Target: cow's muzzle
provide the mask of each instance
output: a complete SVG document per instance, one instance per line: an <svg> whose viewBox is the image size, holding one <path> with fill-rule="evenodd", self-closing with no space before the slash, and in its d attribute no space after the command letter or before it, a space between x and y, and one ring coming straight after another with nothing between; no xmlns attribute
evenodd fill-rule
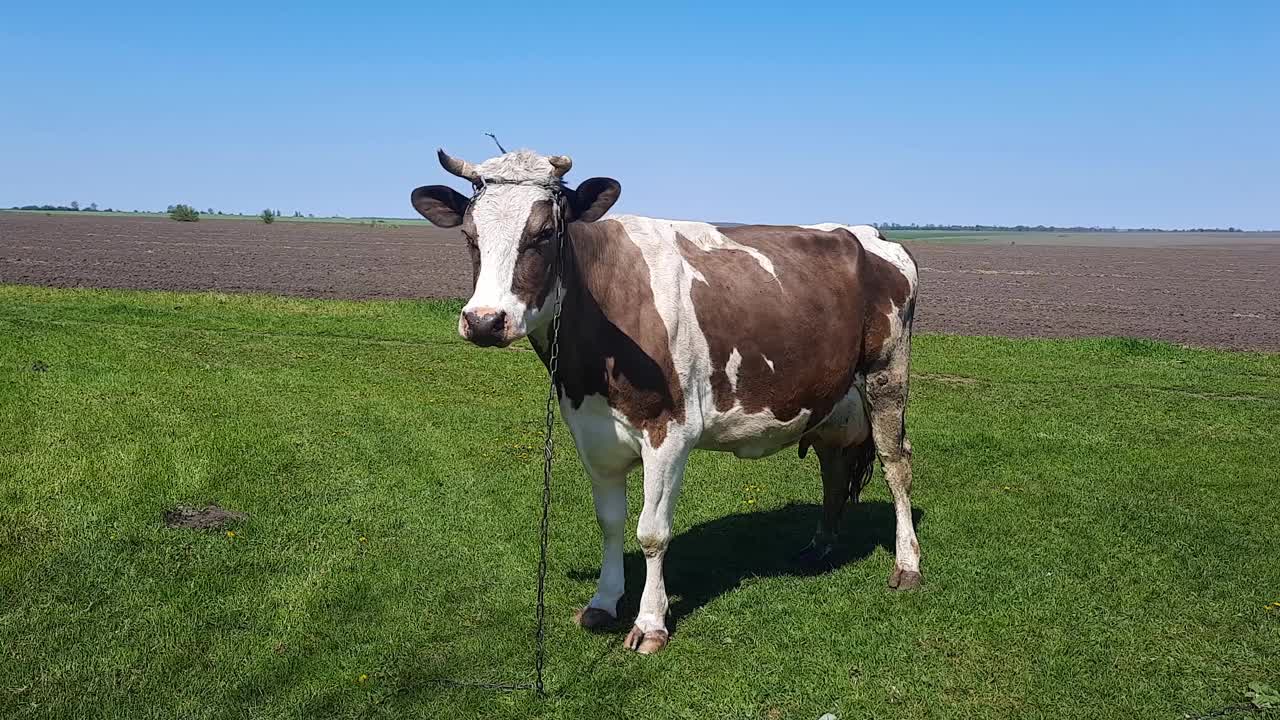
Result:
<svg viewBox="0 0 1280 720"><path fill-rule="evenodd" d="M511 342L508 332L508 320L507 315L504 311L481 307L463 312L461 326L463 336L472 343L482 347L499 346L505 346Z"/></svg>

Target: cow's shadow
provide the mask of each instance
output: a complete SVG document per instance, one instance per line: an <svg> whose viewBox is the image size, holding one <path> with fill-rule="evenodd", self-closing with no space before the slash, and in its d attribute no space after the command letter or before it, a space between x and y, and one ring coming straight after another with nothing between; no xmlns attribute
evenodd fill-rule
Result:
<svg viewBox="0 0 1280 720"><path fill-rule="evenodd" d="M698 524L673 538L665 560L665 583L672 600L669 621L672 625L722 595L737 588L745 579L785 576L805 576L828 573L847 564L867 558L879 546L893 553L896 521L892 503L869 500L847 508L836 547L819 567L806 567L797 556L810 541L821 515L821 505L797 502L771 511L737 513ZM639 551L631 551L623 558L627 592L620 605L617 632L625 631L637 613L645 578L645 559ZM599 567L570 571L573 580L596 580ZM925 515L921 509L913 509L913 521L918 529Z"/></svg>

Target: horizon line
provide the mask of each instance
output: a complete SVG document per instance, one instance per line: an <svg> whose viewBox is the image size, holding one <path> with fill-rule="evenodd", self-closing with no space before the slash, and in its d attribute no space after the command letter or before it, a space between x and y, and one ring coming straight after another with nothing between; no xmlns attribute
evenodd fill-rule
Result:
<svg viewBox="0 0 1280 720"><path fill-rule="evenodd" d="M1019 223L1011 224L967 223L922 223L867 222L863 223L841 223L852 225L863 224L889 230L983 232L1056 232L1099 233L1103 232L1132 233L1149 232L1172 233L1206 232L1261 233L1280 232L1280 228L1206 227L1127 227L1095 225L1052 225ZM150 210L102 208L94 209L46 204L0 207L0 212L53 213L74 214L113 213L139 215L166 215L168 210ZM282 213L276 217L282 220L299 219L318 221L329 219L342 220L376 220L405 221L431 224L426 219L417 217L377 215L303 214L295 209L294 214ZM199 214L226 217L257 217L261 212L230 212L195 208ZM762 225L789 225L786 223L759 223L732 221L714 221L697 219L693 222L703 222L717 226ZM679 221L689 221L673 218L660 218Z"/></svg>

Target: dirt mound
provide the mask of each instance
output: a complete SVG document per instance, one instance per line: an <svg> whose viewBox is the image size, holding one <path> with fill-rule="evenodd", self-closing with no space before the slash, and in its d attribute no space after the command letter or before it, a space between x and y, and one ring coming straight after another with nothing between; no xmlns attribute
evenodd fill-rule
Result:
<svg viewBox="0 0 1280 720"><path fill-rule="evenodd" d="M178 506L164 513L163 520L166 527L173 529L212 530L221 529L229 524L247 519L248 515L244 513L225 509L214 503L203 507Z"/></svg>

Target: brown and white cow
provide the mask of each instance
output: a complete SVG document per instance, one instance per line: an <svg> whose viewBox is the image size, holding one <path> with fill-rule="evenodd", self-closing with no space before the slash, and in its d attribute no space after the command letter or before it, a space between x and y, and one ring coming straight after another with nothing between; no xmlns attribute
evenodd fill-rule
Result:
<svg viewBox="0 0 1280 720"><path fill-rule="evenodd" d="M668 641L663 564L687 459L694 448L727 451L746 458L763 457L791 445L816 449L823 479L825 512L806 557L815 561L830 551L846 501L861 489L878 454L897 509L896 562L888 584L903 590L920 585L920 551L910 516L911 448L904 431L912 321L919 274L911 255L870 226L751 226L720 228L704 223L621 216L602 218L621 194L618 181L594 177L571 189L560 180L572 165L568 158L517 150L475 165L439 152L444 169L473 183L471 199L446 186L424 186L412 191L413 207L439 227L460 227L470 249L476 287L459 320L459 334L478 345L506 345L526 335L546 364L556 292L564 291L557 380L560 408L592 481L596 515L603 533L603 559L597 591L577 619L587 629L612 624L624 591L623 554L627 473L638 464L643 466L644 503L636 532L648 566L638 615L625 645L644 654L659 651ZM558 273L558 228L564 228L562 278Z"/></svg>

